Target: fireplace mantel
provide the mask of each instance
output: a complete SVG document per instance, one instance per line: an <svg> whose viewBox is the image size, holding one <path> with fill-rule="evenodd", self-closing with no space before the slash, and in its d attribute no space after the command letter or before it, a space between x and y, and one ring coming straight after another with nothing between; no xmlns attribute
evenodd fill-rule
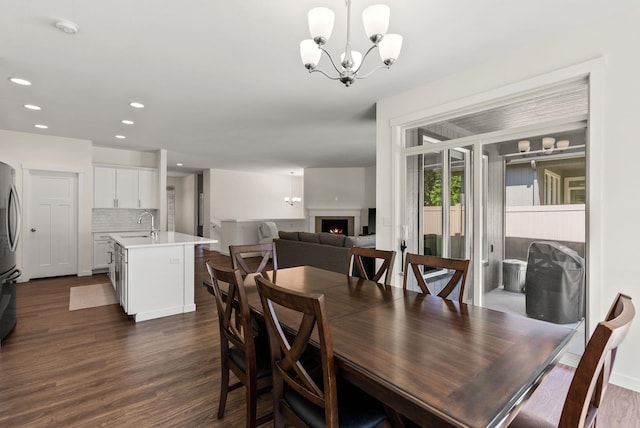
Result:
<svg viewBox="0 0 640 428"><path fill-rule="evenodd" d="M316 222L316 217L354 217L354 235L361 235L361 220L362 210L355 208L326 208L324 209L308 209L309 220L308 224L310 232L316 232L315 228Z"/></svg>

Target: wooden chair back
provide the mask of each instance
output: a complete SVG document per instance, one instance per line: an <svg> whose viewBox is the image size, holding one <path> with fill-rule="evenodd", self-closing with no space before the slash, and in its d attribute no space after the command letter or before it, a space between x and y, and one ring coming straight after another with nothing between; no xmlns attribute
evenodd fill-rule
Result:
<svg viewBox="0 0 640 428"><path fill-rule="evenodd" d="M213 285L219 323L222 354L225 358L230 344L245 353L247 361L247 372L255 370L255 357L254 337L258 334L252 326L250 310L248 304L244 284L240 270L210 265L207 261L206 266ZM226 283L228 288L224 298L221 289L220 282Z"/></svg>
<svg viewBox="0 0 640 428"><path fill-rule="evenodd" d="M623 294L618 294L609 311L605 320L599 323L589 340L574 374L561 415L559 427L590 427L595 425L598 409L606 391L618 348L626 336L635 315L635 309L630 297Z"/></svg>
<svg viewBox="0 0 640 428"><path fill-rule="evenodd" d="M407 283L410 268L423 294L431 294L420 267L423 266L453 271L453 275L445 286L438 294L439 297L448 298L451 293L455 290L458 284L460 284L458 301L462 303L464 299L465 284L468 271L469 260L445 258L435 256L407 253L405 260L404 271L403 288L407 290Z"/></svg>
<svg viewBox="0 0 640 428"><path fill-rule="evenodd" d="M269 279L265 271L268 266L270 259L272 262L272 267L274 276L277 270L277 256L274 242L245 245L229 245L229 250L233 269L240 269L243 277L244 277L252 273L259 273L266 278ZM262 257L261 261L256 269L251 269L243 256L250 253L261 253Z"/></svg>
<svg viewBox="0 0 640 428"><path fill-rule="evenodd" d="M348 268L347 272L349 273L353 272L354 266L357 271L359 277L368 279L379 283L383 275L385 275L384 284L387 285L391 285L392 274L394 265L394 261L396 252L391 250L381 250L373 248L355 247L351 247L350 251ZM370 258L375 260L379 259L383 261L381 265L371 277L367 274L363 261L366 258Z"/></svg>
<svg viewBox="0 0 640 428"><path fill-rule="evenodd" d="M246 414L246 427L253 428L272 419L272 412L257 418L257 394L271 387L271 377L269 352L265 342L266 336L259 335L259 330L252 318L247 300L245 287L241 273L239 269L230 269L226 267L214 266L206 261L206 267L211 279L213 294L216 304L219 324L220 336L221 367L220 398L218 410L218 420L224 416L228 392L241 386L245 386ZM239 382L230 385L229 370L234 373ZM221 283L226 283L226 293L223 294Z"/></svg>
<svg viewBox="0 0 640 428"><path fill-rule="evenodd" d="M326 427L338 427L337 388L332 345L323 294L306 294L280 287L259 276L255 276L262 304L271 346L272 359L274 403L278 403L281 415L274 408L276 426L282 426L283 421L278 419L283 416L295 426L306 426L303 421L283 398L285 385L310 402L324 409ZM322 378L322 385L317 384L317 378L311 375L301 360L313 332L316 327L318 333ZM278 317L274 309L274 304L284 307L301 315L300 325L293 337L282 330Z"/></svg>

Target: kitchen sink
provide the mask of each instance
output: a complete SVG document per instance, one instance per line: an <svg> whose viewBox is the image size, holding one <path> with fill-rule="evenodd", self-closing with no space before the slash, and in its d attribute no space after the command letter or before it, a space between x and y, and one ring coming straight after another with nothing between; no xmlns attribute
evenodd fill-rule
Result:
<svg viewBox="0 0 640 428"><path fill-rule="evenodd" d="M120 235L120 238L149 238L151 237L150 234L143 234L139 235Z"/></svg>

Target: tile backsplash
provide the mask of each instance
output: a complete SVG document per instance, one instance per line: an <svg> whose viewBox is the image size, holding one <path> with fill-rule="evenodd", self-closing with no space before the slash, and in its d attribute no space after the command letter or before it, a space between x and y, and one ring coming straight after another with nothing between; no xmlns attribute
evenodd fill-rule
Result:
<svg viewBox="0 0 640 428"><path fill-rule="evenodd" d="M149 211L155 216L155 228L158 229L158 210L126 209L104 209L94 208L92 215L92 231L121 231L143 229L150 229L151 225L151 220L149 216L145 215L142 220L142 224L138 224L138 219L141 213L145 211Z"/></svg>

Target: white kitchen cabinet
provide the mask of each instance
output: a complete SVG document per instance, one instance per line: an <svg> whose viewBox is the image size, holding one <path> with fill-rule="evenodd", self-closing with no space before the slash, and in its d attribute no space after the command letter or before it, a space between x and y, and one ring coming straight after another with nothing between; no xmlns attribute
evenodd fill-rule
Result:
<svg viewBox="0 0 640 428"><path fill-rule="evenodd" d="M94 166L94 208L114 208L116 205L116 168L111 167Z"/></svg>
<svg viewBox="0 0 640 428"><path fill-rule="evenodd" d="M116 196L117 208L139 208L139 189L138 170L136 169L122 168L116 168Z"/></svg>
<svg viewBox="0 0 640 428"><path fill-rule="evenodd" d="M94 208L137 208L158 209L158 173L157 169L102 166L94 166Z"/></svg>
<svg viewBox="0 0 640 428"><path fill-rule="evenodd" d="M103 233L93 233L93 269L104 269L109 267L109 264L112 258L112 254L110 254L109 234Z"/></svg>
<svg viewBox="0 0 640 428"><path fill-rule="evenodd" d="M158 197L158 171L154 169L139 169L138 172L139 204L139 208L150 209L155 209L159 208Z"/></svg>

